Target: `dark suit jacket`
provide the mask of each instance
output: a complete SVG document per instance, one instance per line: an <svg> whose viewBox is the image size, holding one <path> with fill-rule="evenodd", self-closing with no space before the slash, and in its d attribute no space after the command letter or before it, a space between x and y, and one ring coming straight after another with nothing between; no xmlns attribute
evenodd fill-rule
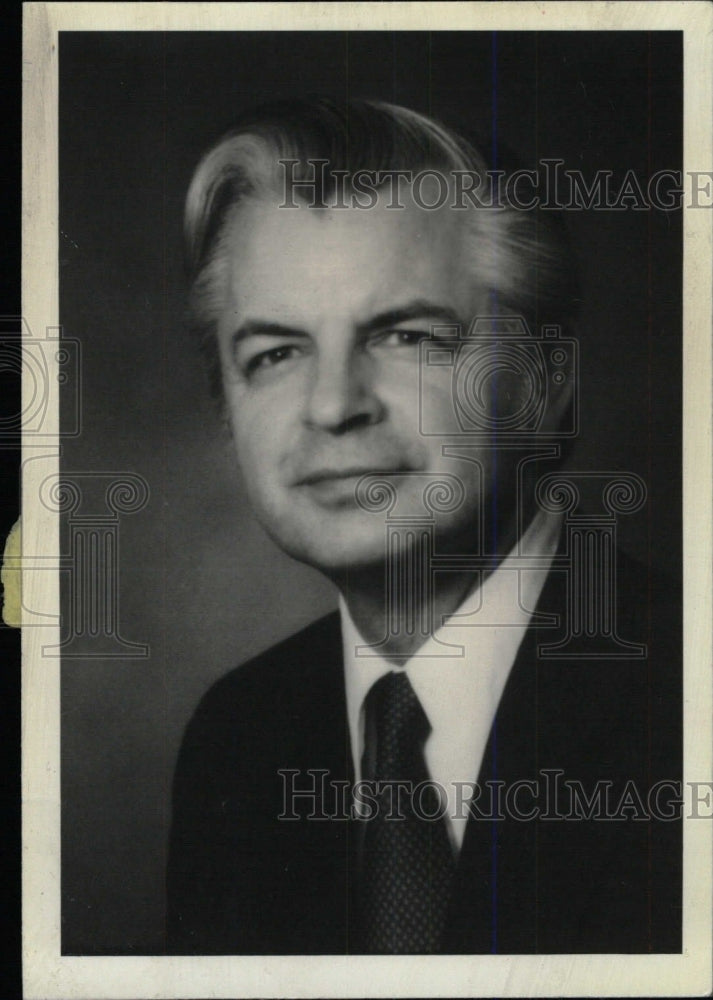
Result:
<svg viewBox="0 0 713 1000"><path fill-rule="evenodd" d="M546 819L545 781L580 781L588 797L599 782L610 782L615 807L630 781L645 803L648 789L659 780L681 780L682 730L680 603L672 586L658 587L644 568L620 558L618 577L618 630L622 638L647 644L646 659L545 659L538 655L538 644L554 641L552 629L530 625L500 703L478 781L540 780L539 816L531 820L470 818L458 864L457 886L447 923L445 953L681 952L681 822L637 818L637 802L613 818ZM284 808L285 768L301 772L294 784L307 788L311 771L327 771L329 781L350 781L352 770L344 688L340 625L335 612L217 681L204 697L186 731L176 770L168 881L168 953L221 954L359 953L353 898L357 823L348 819L277 820ZM564 573L550 572L537 611L562 611L566 601ZM304 799L296 808L304 817L313 807ZM525 810L533 801L523 792L519 805ZM331 793L323 811L336 812ZM661 810L672 793L662 793Z"/></svg>

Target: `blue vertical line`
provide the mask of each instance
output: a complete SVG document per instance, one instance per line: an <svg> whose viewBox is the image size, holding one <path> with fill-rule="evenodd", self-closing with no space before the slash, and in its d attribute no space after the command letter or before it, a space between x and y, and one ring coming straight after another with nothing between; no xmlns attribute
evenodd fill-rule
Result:
<svg viewBox="0 0 713 1000"><path fill-rule="evenodd" d="M497 954L497 819L493 818L491 824L491 953ZM491 83L492 101L491 124L492 146L492 169L497 170L497 32L493 31L491 38ZM493 554L497 552L497 451L495 446L497 437L497 426L494 422L493 430L492 469L492 495L491 506ZM493 724L492 741L492 779L497 780L497 714ZM491 292L491 311L494 316L497 312L497 294L494 288ZM497 415L497 374L493 388L493 414Z"/></svg>
<svg viewBox="0 0 713 1000"><path fill-rule="evenodd" d="M396 69L397 63L396 32L392 32L392 56L391 54L392 62L392 101L395 103L399 103L399 96L397 93L397 80Z"/></svg>
<svg viewBox="0 0 713 1000"><path fill-rule="evenodd" d="M344 52L345 68L345 96L347 102L350 96L350 62L349 39L349 31L345 31L344 36L345 54Z"/></svg>
<svg viewBox="0 0 713 1000"><path fill-rule="evenodd" d="M432 67L432 32L428 31L428 113L431 117L433 113L432 106L433 102Z"/></svg>

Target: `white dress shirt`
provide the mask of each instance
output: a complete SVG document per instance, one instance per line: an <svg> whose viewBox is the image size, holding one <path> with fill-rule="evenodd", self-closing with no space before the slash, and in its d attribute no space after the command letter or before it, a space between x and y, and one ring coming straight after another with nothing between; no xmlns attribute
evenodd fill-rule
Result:
<svg viewBox="0 0 713 1000"><path fill-rule="evenodd" d="M471 591L456 612L426 642L412 658L399 667L362 648L367 645L352 620L344 600L340 597L345 671L346 697L355 779L361 780L361 760L364 748L364 698L374 683L387 672L405 670L432 727L423 749L430 777L445 790L447 801L446 820L453 847L459 851L464 836L473 784L477 781L485 748L503 690L538 600L557 547L563 516L540 511L509 555L485 581ZM515 558L538 557L539 568L523 569L512 565Z"/></svg>

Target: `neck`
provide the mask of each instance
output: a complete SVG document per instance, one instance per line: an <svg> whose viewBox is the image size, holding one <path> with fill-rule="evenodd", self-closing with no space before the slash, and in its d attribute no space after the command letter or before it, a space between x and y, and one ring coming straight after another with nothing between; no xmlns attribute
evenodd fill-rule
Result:
<svg viewBox="0 0 713 1000"><path fill-rule="evenodd" d="M474 585L476 579L474 573L442 573L435 576L444 578L429 594L425 586L411 585L406 600L398 602L387 582L385 568L382 566L372 572L367 571L351 574L340 582L339 587L354 624L366 643L379 646L379 652L387 660L401 665L414 654L449 615L456 611Z"/></svg>
<svg viewBox="0 0 713 1000"><path fill-rule="evenodd" d="M516 541L514 526L500 534L499 558L491 563L488 570L450 569L445 572L434 572L430 565L427 551L422 552L412 547L398 559L347 571L333 579L342 595L354 624L366 643L378 646L380 655L390 662L403 665L461 605L468 594L494 571ZM462 555L468 552L467 546L439 546L439 555Z"/></svg>

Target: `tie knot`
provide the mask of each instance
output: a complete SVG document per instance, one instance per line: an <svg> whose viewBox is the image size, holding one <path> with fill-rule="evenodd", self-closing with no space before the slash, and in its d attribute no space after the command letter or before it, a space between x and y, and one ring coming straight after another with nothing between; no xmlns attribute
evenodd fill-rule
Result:
<svg viewBox="0 0 713 1000"><path fill-rule="evenodd" d="M405 671L392 671L380 678L369 691L365 702L367 727L373 727L376 745L375 771L378 778L395 778L401 776L399 772L408 772L416 754L420 755L425 740L431 730L431 726Z"/></svg>

